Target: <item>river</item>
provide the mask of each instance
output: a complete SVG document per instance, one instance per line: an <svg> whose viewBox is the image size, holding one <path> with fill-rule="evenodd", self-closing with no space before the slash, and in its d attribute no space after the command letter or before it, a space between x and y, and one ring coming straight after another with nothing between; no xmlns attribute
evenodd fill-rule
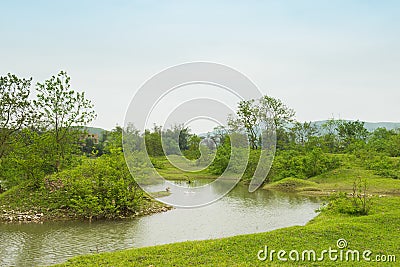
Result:
<svg viewBox="0 0 400 267"><path fill-rule="evenodd" d="M48 222L41 224L0 224L0 266L25 266L48 265L62 262L73 256L84 254L118 250L136 247L150 246L183 241L209 239L245 234L269 231L280 228L296 225L303 225L317 215L315 211L320 205L321 201L317 198L301 196L293 194L259 190L253 193L249 193L246 186L238 185L229 194L210 205L199 208L189 209L176 208L166 212L120 221L105 221L85 222L81 221L59 222ZM183 186L190 186L183 182L175 181ZM165 199L174 198L173 193ZM205 183L196 180L195 184ZM160 185L157 189L166 187Z"/></svg>

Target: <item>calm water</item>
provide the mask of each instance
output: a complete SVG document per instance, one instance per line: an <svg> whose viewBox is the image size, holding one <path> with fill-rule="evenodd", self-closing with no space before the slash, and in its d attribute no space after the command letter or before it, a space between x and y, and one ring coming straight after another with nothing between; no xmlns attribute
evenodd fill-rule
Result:
<svg viewBox="0 0 400 267"><path fill-rule="evenodd" d="M62 262L76 255L155 245L190 240L210 239L235 235L268 231L279 228L296 225L303 225L316 215L315 211L320 205L320 201L315 198L305 197L262 190L258 190L253 193L249 193L246 187L239 185L226 196L211 205L194 209L176 209L166 212L123 221L87 222L52 222L41 224L0 224L0 266L24 266L49 265ZM210 190L210 194L217 192L218 188ZM173 193L166 198L174 198ZM158 188L166 188L163 184Z"/></svg>

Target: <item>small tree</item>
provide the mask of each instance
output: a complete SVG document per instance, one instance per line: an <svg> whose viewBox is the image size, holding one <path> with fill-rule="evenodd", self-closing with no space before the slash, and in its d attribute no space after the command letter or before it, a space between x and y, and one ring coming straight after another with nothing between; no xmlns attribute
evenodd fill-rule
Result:
<svg viewBox="0 0 400 267"><path fill-rule="evenodd" d="M341 143L342 148L346 149L347 148L351 145L360 142L364 144L369 134L367 129L364 126L364 122L358 121L359 120L355 121L342 121L338 124L336 129Z"/></svg>
<svg viewBox="0 0 400 267"><path fill-rule="evenodd" d="M259 107L254 100L244 100L239 102L238 109L236 113L238 118L236 120L229 117L228 121L230 128L234 131L239 131L243 130L247 133L249 143L252 149L257 149L259 146L259 140L258 136L259 134L257 128L260 125Z"/></svg>
<svg viewBox="0 0 400 267"><path fill-rule="evenodd" d="M81 131L80 127L84 126L92 121L96 116L93 109L93 105L90 100L86 99L84 93L76 92L70 88L70 78L65 71L61 71L57 76L53 76L43 83L37 83L37 98L34 102L36 106L39 110L42 126L50 131L53 137L53 141L56 145L57 157L55 165L58 170L61 164L64 160L67 152L77 143L78 135Z"/></svg>
<svg viewBox="0 0 400 267"><path fill-rule="evenodd" d="M370 209L371 205L371 199L368 197L367 192L367 183L366 179L361 179L363 178L359 177L354 180L353 185L352 200L355 207L358 213L362 215L367 215Z"/></svg>
<svg viewBox="0 0 400 267"><path fill-rule="evenodd" d="M32 78L28 79L21 79L14 75L8 73L8 75L0 78L0 161L10 147L10 143L13 134L14 134L33 121L35 114L33 111L31 103L29 100L31 82Z"/></svg>
<svg viewBox="0 0 400 267"><path fill-rule="evenodd" d="M153 131L152 132L149 130L145 130L144 137L145 143L145 147L148 154L150 156L156 157L157 156L163 156L165 155L162 147L161 137L162 131L161 132L161 127L154 125Z"/></svg>
<svg viewBox="0 0 400 267"><path fill-rule="evenodd" d="M320 131L321 137L321 142L326 151L332 153L336 152L336 151L338 147L338 143L337 128L340 121L336 120L333 118L331 118L321 125Z"/></svg>
<svg viewBox="0 0 400 267"><path fill-rule="evenodd" d="M302 145L300 146L305 146L306 143L314 136L315 136L318 131L317 127L311 122L307 122L301 123L296 121L294 125L291 129L291 133L293 134L294 140L296 143Z"/></svg>
<svg viewBox="0 0 400 267"><path fill-rule="evenodd" d="M295 111L287 106L279 99L275 98L265 95L259 100L260 104L260 109L263 121L267 124L271 118L277 130L278 129L286 126L289 123L294 121Z"/></svg>
<svg viewBox="0 0 400 267"><path fill-rule="evenodd" d="M184 156L191 160L192 160L200 158L201 154L200 150L199 149L199 145L201 141L201 138L195 134L191 135L188 141L188 150L184 151Z"/></svg>
<svg viewBox="0 0 400 267"><path fill-rule="evenodd" d="M353 185L353 190L349 197L347 193L341 192L333 194L330 198L330 202L328 208L341 213L355 215L366 215L369 213L372 203L371 199L367 193L367 183L366 179L361 179L363 178L359 177L354 180Z"/></svg>

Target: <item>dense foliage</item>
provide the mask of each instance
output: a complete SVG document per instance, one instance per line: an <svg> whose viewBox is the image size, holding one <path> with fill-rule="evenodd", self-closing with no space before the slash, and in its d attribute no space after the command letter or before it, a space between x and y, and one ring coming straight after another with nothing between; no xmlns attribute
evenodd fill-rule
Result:
<svg viewBox="0 0 400 267"><path fill-rule="evenodd" d="M68 209L78 216L85 217L94 217L99 218L103 217L110 218L121 216L126 216L135 212L141 204L143 193L138 187L135 181L130 174L125 162L122 153L113 153L109 155L104 155L96 159L83 159L82 163L75 168L63 171L50 176L46 177L44 187L52 193L52 197L56 199L64 199L65 209Z"/></svg>

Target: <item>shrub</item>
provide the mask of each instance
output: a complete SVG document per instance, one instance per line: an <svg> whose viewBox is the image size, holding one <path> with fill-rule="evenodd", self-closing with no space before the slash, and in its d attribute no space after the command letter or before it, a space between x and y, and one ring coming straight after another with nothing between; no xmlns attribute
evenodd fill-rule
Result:
<svg viewBox="0 0 400 267"><path fill-rule="evenodd" d="M367 191L367 181L359 177L354 180L352 193L349 195L343 192L336 193L330 196L330 201L327 207L328 210L330 210L345 214L356 215L367 215L369 212L372 205L372 201L370 196L368 196Z"/></svg>
<svg viewBox="0 0 400 267"><path fill-rule="evenodd" d="M104 155L96 159L87 159L78 167L55 174L49 177L46 183L48 190L52 192L53 198L65 201L64 206L72 211L77 215L81 217L90 218L94 217L99 218L109 218L125 216L136 211L141 202L143 193L138 187L135 181L131 176L121 152L116 154ZM49 186L55 184L59 186L51 188Z"/></svg>
<svg viewBox="0 0 400 267"><path fill-rule="evenodd" d="M367 169L373 170L376 174L384 177L388 177L398 179L400 178L400 160L397 158L392 158L387 156L381 155L374 155L364 160L364 164Z"/></svg>
<svg viewBox="0 0 400 267"><path fill-rule="evenodd" d="M279 151L276 155L271 169L270 176L273 180L279 180L288 177L303 178L309 178L326 172L338 168L341 164L340 159L334 155L330 154L323 153L321 149L315 147L313 150L306 152L301 153L301 152L294 150Z"/></svg>

